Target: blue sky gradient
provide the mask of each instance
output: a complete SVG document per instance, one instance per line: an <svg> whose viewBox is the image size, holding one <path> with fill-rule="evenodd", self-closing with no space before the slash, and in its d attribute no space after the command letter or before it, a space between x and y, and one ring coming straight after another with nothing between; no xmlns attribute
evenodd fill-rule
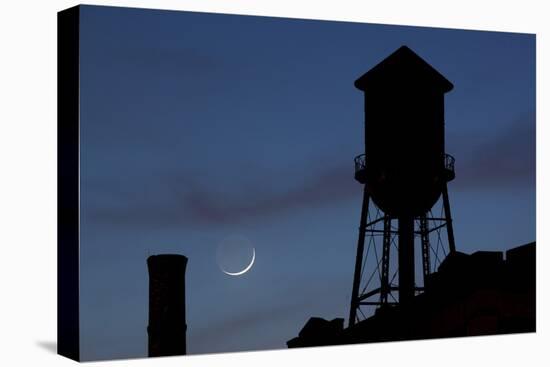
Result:
<svg viewBox="0 0 550 367"><path fill-rule="evenodd" d="M88 6L81 7L81 353L83 360L147 356L148 277L145 259L152 254L174 252L189 257L187 276L188 350L189 354L280 348L299 331L310 316L348 317L362 190L353 179L353 157L363 151L363 95L353 87L353 81L400 46L407 45L448 78L456 87L446 97L446 150L456 158L457 177L449 186L457 249L468 253L478 250L503 250L535 240L535 35L198 13ZM216 265L216 247L230 235L246 236L256 247L256 264L242 277L228 277Z"/></svg>

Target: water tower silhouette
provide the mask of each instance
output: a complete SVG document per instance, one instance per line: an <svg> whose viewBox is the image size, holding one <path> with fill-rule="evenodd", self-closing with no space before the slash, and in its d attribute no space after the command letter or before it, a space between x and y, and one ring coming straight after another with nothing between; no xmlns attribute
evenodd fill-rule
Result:
<svg viewBox="0 0 550 367"><path fill-rule="evenodd" d="M419 238L423 274L425 278L432 270L430 256L434 255L439 262L439 252L445 244L438 242L437 251L431 245L430 234L439 236L437 241L442 241L441 230L447 229L448 252L442 251L444 256L455 251L454 238L446 183L454 179L454 158L445 154L444 133L444 95L453 88L453 84L406 46L402 46L381 62L355 81L355 86L364 93L365 123L365 154L355 157L355 179L364 185L364 190L350 311L349 326L354 325L364 313L361 307L374 307L375 311L401 303L407 303L417 293L424 289L415 284L415 238ZM432 215L432 209L441 197L443 203L440 215ZM389 260L392 246L398 251L397 263ZM371 246L370 256L376 255L370 270L367 260ZM381 255L379 259L376 241L381 241ZM396 272L390 279L390 268ZM372 281L377 272L378 276L377 282ZM365 240L369 245L365 254ZM397 274L399 283L394 282ZM393 295L397 290L398 298Z"/></svg>

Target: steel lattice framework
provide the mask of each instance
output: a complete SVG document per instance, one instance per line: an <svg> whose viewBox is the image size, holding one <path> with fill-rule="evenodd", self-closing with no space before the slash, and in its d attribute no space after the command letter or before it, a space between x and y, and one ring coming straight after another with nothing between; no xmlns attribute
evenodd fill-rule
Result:
<svg viewBox="0 0 550 367"><path fill-rule="evenodd" d="M399 304L398 287L399 283L398 252L398 230L397 218L393 218L379 209L372 201L365 184L364 188L353 286L349 322L350 326L372 315L377 308L393 306ZM421 270L422 277L416 275L415 279L422 279L422 284L415 284L415 294L423 293L426 277L436 269L449 253L455 251L454 237L447 186L445 182L439 202L423 215L414 218L415 249L418 242L419 260L420 264L416 268ZM445 168L449 171L448 182L454 178L454 159L446 154L445 161ZM364 157L360 161L356 157L356 171L365 170Z"/></svg>

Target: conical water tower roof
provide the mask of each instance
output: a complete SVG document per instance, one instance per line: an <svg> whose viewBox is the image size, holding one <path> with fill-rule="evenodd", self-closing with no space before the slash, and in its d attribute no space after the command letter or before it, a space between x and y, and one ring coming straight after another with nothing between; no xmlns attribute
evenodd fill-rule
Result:
<svg viewBox="0 0 550 367"><path fill-rule="evenodd" d="M369 89L383 89L402 88L424 90L432 89L442 93L452 90L453 84L412 50L406 46L402 46L355 81L355 86L362 91Z"/></svg>

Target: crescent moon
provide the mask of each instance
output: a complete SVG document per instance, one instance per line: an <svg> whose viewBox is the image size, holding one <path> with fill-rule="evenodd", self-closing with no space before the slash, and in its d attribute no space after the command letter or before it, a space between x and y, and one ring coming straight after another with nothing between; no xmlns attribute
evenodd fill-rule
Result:
<svg viewBox="0 0 550 367"><path fill-rule="evenodd" d="M228 275L233 276L238 276L244 274L249 271L252 267L254 263L255 259L255 248L253 248L253 253L251 261L249 265L241 271L237 272L229 272L222 269L223 272Z"/></svg>

